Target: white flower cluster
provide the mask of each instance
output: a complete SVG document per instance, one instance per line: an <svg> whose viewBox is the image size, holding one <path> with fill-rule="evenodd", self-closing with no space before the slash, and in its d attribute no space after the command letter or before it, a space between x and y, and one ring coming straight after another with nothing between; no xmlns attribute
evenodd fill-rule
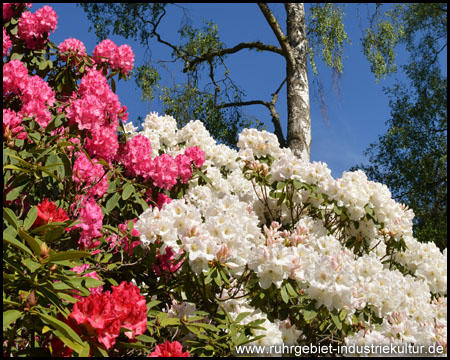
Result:
<svg viewBox="0 0 450 360"><path fill-rule="evenodd" d="M208 270L209 262L215 260L225 263L238 275L247 267L258 276L260 286L265 289L274 284L279 288L287 278L298 282L308 296L329 309L346 309L348 323L357 311L367 308L384 321L381 329L370 328L372 324L363 324L368 328L348 338L346 342L401 342L430 343L446 341L446 314L443 309L446 299L436 303L431 294L447 296L447 252L441 253L434 244L420 244L412 236L412 224L413 212L393 200L388 188L384 185L370 181L362 171L345 172L341 179L333 179L325 163L307 163L296 158L289 149L280 149L275 135L253 129L245 129L239 137L239 152L215 143L200 121L192 121L180 130L156 120L156 114L146 127L147 135L157 134L159 143L169 147L184 147L197 146L205 151L207 175L213 184L199 185L197 181L190 182L185 198L164 205L160 211L156 208L145 211L136 224L143 246L160 241L162 251L169 245L176 255L181 250L186 252L191 267L197 273ZM319 209L334 211L324 202L326 198L347 211L351 225L342 233L330 233L323 221L303 215L291 231L281 230L282 226L292 221L291 210L283 203L281 207L281 224L273 223L269 228L265 226L273 213L280 210L276 199L266 196L272 189L256 186L242 175L243 165L268 166L258 162L258 157L270 155L275 159L267 170L271 181L285 181L293 179L315 186L323 198L312 197L310 190L300 189L292 199L294 205L310 204ZM385 236L398 240L404 239L408 249L396 255L395 261L405 267L412 275L404 275L398 270L390 270L382 261L386 254ZM362 256L356 256L337 239L341 236L367 240L373 251ZM245 304L230 299L225 302L232 312L250 311ZM273 339L279 340L281 330L271 323L265 321L266 332ZM265 318L260 310L251 309L252 314ZM375 218L384 225L382 233L375 223Z"/></svg>
<svg viewBox="0 0 450 360"><path fill-rule="evenodd" d="M198 207L186 202L184 199L174 200L169 204L164 204L161 210L157 208L147 209L140 217L136 224L136 228L141 234L141 241L145 245L158 241L162 242L161 252L165 254L165 250L168 245L176 255L184 250L188 255L189 263L194 272L198 273L208 270L208 262L213 261L219 261L225 264L239 275L244 270L248 255L256 245L262 242L263 238L257 225L259 221L255 214L248 209L247 204L240 201L236 195L226 195L221 199L216 198L212 202L206 194L205 200L194 200Z"/></svg>
<svg viewBox="0 0 450 360"><path fill-rule="evenodd" d="M176 120L172 117L167 115L162 117L154 112L147 115L142 125L143 129L141 134L149 139L152 147L152 155L153 157L157 156L161 146L171 147L177 145L177 125Z"/></svg>
<svg viewBox="0 0 450 360"><path fill-rule="evenodd" d="M442 254L433 242L427 243L418 243L413 237L407 236L405 240L407 247L406 251L397 254L396 261L408 268L417 278L425 280L433 293L441 295L447 295L447 250L446 248Z"/></svg>

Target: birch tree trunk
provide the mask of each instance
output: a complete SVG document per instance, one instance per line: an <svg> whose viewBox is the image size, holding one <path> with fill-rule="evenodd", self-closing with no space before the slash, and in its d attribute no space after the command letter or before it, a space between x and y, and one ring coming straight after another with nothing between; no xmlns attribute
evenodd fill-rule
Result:
<svg viewBox="0 0 450 360"><path fill-rule="evenodd" d="M295 155L305 160L309 161L310 157L311 137L311 125L310 108L309 87L307 69L307 44L305 18L305 11L303 3L286 3L285 6L287 17L287 38L289 42L291 54L286 57L287 75L287 107L288 111L287 146L293 151Z"/></svg>

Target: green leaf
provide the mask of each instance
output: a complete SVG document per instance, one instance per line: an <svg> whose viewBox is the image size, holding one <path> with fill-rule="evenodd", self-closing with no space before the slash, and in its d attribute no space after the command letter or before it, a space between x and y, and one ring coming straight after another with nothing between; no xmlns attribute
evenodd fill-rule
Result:
<svg viewBox="0 0 450 360"><path fill-rule="evenodd" d="M105 206L106 210L108 213L118 205L118 203L120 196L118 193L114 193L112 197L108 200Z"/></svg>
<svg viewBox="0 0 450 360"><path fill-rule="evenodd" d="M341 320L340 320L338 315L332 313L330 314L333 321L337 328L340 330L342 329L342 324Z"/></svg>
<svg viewBox="0 0 450 360"><path fill-rule="evenodd" d="M122 198L123 200L127 200L132 194L135 190L134 186L132 184L128 183L124 186L124 188L122 194Z"/></svg>
<svg viewBox="0 0 450 360"><path fill-rule="evenodd" d="M298 297L299 294L296 291L289 282L286 282L285 286L287 291L291 298L292 297Z"/></svg>
<svg viewBox="0 0 450 360"><path fill-rule="evenodd" d="M49 243L51 243L61 238L63 233L65 232L65 228L61 227L53 227L53 228L45 233L44 240Z"/></svg>
<svg viewBox="0 0 450 360"><path fill-rule="evenodd" d="M23 238L28 244L33 251L35 255L40 256L41 252L41 242L27 233L21 229L18 229L18 232L19 236Z"/></svg>
<svg viewBox="0 0 450 360"><path fill-rule="evenodd" d="M241 314L240 312L234 321L235 323L239 323L246 317L252 313L250 312L241 312Z"/></svg>
<svg viewBox="0 0 450 360"><path fill-rule="evenodd" d="M63 322L49 315L41 313L37 313L41 318L43 322L51 326L55 329L61 332L66 338L75 343L80 344L72 348L79 353L83 351L83 347L87 345L78 335L72 328Z"/></svg>
<svg viewBox="0 0 450 360"><path fill-rule="evenodd" d="M286 183L284 182L278 182L276 185L276 189L279 190L283 189L285 187Z"/></svg>
<svg viewBox="0 0 450 360"><path fill-rule="evenodd" d="M11 164L4 166L4 169L8 169L15 170L27 173L30 173L30 170L21 168Z"/></svg>
<svg viewBox="0 0 450 360"><path fill-rule="evenodd" d="M27 258L23 260L23 262L26 266L29 270L30 268L31 273L33 273L43 265L34 261L29 258Z"/></svg>
<svg viewBox="0 0 450 360"><path fill-rule="evenodd" d="M317 312L313 310L304 310L303 313L304 319L305 321L309 321L313 319L317 316Z"/></svg>
<svg viewBox="0 0 450 360"><path fill-rule="evenodd" d="M178 325L180 325L180 319L176 318L166 318L162 320L160 324L161 326L162 327Z"/></svg>
<svg viewBox="0 0 450 360"><path fill-rule="evenodd" d="M49 257L48 262L52 262L64 260L70 260L82 258L91 256L90 252L75 250L77 251L64 251L56 253L56 254Z"/></svg>
<svg viewBox="0 0 450 360"><path fill-rule="evenodd" d="M23 184L14 188L6 194L6 201L12 201L16 199L21 194L22 194L25 187L28 186L29 182L30 181L28 181Z"/></svg>
<svg viewBox="0 0 450 360"><path fill-rule="evenodd" d="M3 241L5 241L15 247L23 251L32 256L33 256L33 254L31 250L19 241L17 239L10 237L12 236L6 235L4 232L3 237Z"/></svg>
<svg viewBox="0 0 450 360"><path fill-rule="evenodd" d="M16 60L14 59L21 60L24 55L22 54L17 53L13 53L11 56L10 60Z"/></svg>
<svg viewBox="0 0 450 360"><path fill-rule="evenodd" d="M289 296L286 290L286 287L284 286L282 286L280 290L280 294L283 301L287 304L289 301Z"/></svg>
<svg viewBox="0 0 450 360"><path fill-rule="evenodd" d="M79 300L65 293L61 292L57 292L57 296L62 299L71 303L75 303Z"/></svg>
<svg viewBox="0 0 450 360"><path fill-rule="evenodd" d="M17 217L16 216L12 210L8 208L3 208L3 215L4 217L8 222L10 224L17 230L19 226Z"/></svg>
<svg viewBox="0 0 450 360"><path fill-rule="evenodd" d="M140 341L146 343L152 343L157 342L155 341L157 340L152 337L145 335L138 335L134 337Z"/></svg>
<svg viewBox="0 0 450 360"><path fill-rule="evenodd" d="M3 330L7 329L11 323L12 323L19 318L22 314L22 312L17 310L10 310L3 312Z"/></svg>
<svg viewBox="0 0 450 360"><path fill-rule="evenodd" d="M38 213L38 211L37 206L33 206L29 211L25 220L24 221L24 226L25 230L28 230L34 223L37 217Z"/></svg>

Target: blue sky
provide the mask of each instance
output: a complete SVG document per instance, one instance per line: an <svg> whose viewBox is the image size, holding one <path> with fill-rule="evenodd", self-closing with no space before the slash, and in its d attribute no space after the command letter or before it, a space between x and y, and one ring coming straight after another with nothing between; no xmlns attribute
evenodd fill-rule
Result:
<svg viewBox="0 0 450 360"><path fill-rule="evenodd" d="M312 139L311 160L326 162L334 177L339 177L353 165L369 162L363 153L370 143L376 142L379 136L385 133L389 112L388 99L382 89L384 85L388 87L394 83L394 77L382 80L377 84L367 61L362 52L360 41L367 13L367 5L348 4L344 24L352 44L345 46L344 72L340 80L339 95L333 90L331 71L318 60L318 70L325 92L328 120L322 116L318 100L310 88L311 102ZM241 42L257 40L278 46L277 40L256 4L185 4L168 7L167 17L160 23L160 32L163 37L174 43L178 43L178 30L186 10L193 25L200 27L202 18L218 24L220 40L229 48ZM257 53L253 51L242 51L227 58L226 62L232 77L247 94L246 100L270 100L270 94L276 90L285 76L285 60L281 56L271 53ZM97 42L95 34L87 31L91 24L83 10L75 4L61 3L50 4L58 15L58 25L55 33L50 35L50 40L57 44L72 36L84 42L87 52L91 55ZM141 101L140 89L136 85L133 78L127 82L122 81L117 84L117 93L122 104L126 105L130 114L130 121L136 122L139 115L144 118L147 113L154 111L162 113L161 102L156 99L150 103ZM146 49L137 43L117 36L110 37L117 45L130 44L136 56L134 65L142 65ZM274 131L268 110L264 107L255 105L244 109L246 113L255 116L265 123L268 131ZM284 133L287 126L286 87L281 90L277 105ZM170 59L171 50L151 39L152 59ZM282 4L269 4L284 30L285 26L285 12ZM400 64L408 59L401 50L398 58ZM45 4L33 4L31 11L34 12ZM309 71L310 85L315 76ZM181 75L176 81L185 79Z"/></svg>

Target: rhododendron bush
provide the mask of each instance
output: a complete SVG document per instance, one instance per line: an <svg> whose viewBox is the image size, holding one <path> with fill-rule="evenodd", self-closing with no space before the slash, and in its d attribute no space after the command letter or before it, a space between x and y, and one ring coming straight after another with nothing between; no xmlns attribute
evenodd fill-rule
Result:
<svg viewBox="0 0 450 360"><path fill-rule="evenodd" d="M55 29L58 17L49 5L32 13L30 4L3 4L3 174L4 178L3 287L3 356L232 356L238 345L379 344L441 345L447 351L447 249L443 253L432 243L418 243L412 236L413 212L392 199L388 187L368 180L363 171L347 172L335 180L325 163L300 161L289 149L281 149L275 134L246 128L240 135L236 150L216 143L198 119L179 129L174 118L151 113L145 118L140 131L128 122L128 113L113 90L116 86L114 78L127 80L135 59L131 47L104 40L89 56L82 41L72 38L56 46L48 38Z"/></svg>

